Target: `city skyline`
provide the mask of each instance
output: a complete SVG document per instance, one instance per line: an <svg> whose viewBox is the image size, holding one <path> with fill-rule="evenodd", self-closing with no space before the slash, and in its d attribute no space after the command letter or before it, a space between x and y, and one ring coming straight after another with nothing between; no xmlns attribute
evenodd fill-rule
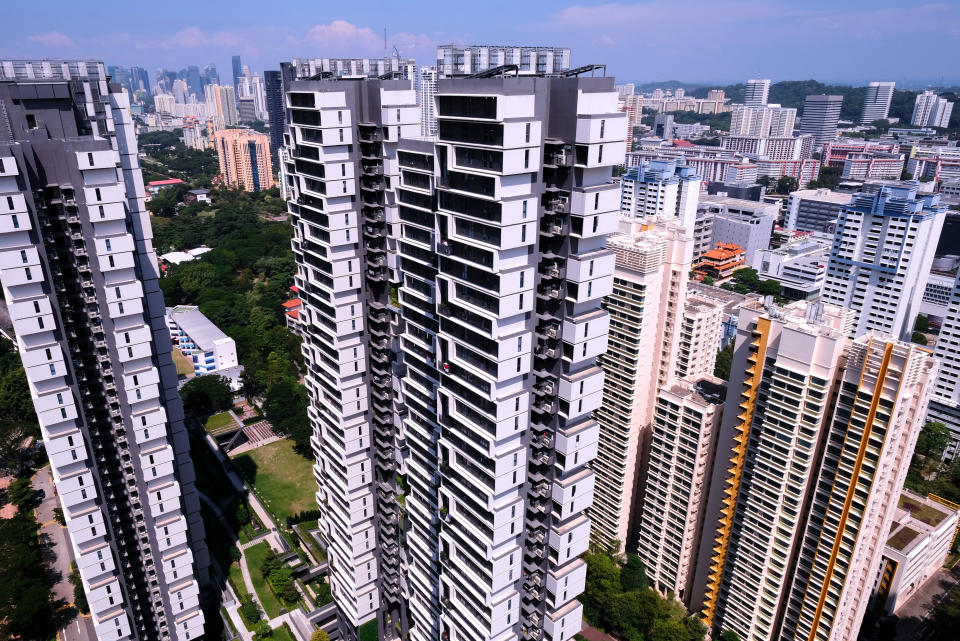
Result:
<svg viewBox="0 0 960 641"><path fill-rule="evenodd" d="M755 4L736 0L710 3L694 0L676 3L656 0L636 3L581 2L560 7L538 1L521 5L493 2L487 14L459 15L436 11L436 2L412 2L407 12L377 1L313 18L295 3L273 6L268 20L250 20L250 14L218 0L205 15L218 17L212 25L185 21L175 5L168 15L158 15L148 5L123 7L123 11L106 11L96 17L96 36L76 35L94 32L93 18L60 1L40 29L26 8L10 7L7 18L12 31L21 35L0 44L0 55L9 58L64 58L103 59L108 65L143 66L153 74L158 67L173 68L214 63L227 82L234 54L254 71L278 68L280 61L299 56L393 56L395 46L402 57L414 57L420 65L434 62L436 46L449 43L532 44L574 47L572 65L607 63L607 73L622 81L655 82L679 79L690 84L740 82L745 78L758 76L779 80L815 78L823 81L864 85L879 74L897 82L897 88L960 84L960 75L944 63L941 69L926 64L921 71L898 51L921 45L930 60L950 60L960 34L942 26L960 23L960 8L947 3L850 1L841 8L819 0L800 8L781 2ZM764 51L762 62L729 45L732 41L745 41ZM499 4L515 18L508 23L497 19ZM783 42L803 42L807 52L802 56ZM897 38L898 47L885 46L890 38ZM910 32L900 29L909 20ZM114 0L103 4L120 8Z"/></svg>

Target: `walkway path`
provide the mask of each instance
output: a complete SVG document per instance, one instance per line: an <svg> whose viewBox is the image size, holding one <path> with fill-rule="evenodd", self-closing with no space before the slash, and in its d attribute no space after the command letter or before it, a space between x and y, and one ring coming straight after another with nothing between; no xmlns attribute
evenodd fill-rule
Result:
<svg viewBox="0 0 960 641"><path fill-rule="evenodd" d="M583 619L580 633L589 641L617 641L616 638L597 629L592 627Z"/></svg>
<svg viewBox="0 0 960 641"><path fill-rule="evenodd" d="M933 631L929 624L929 619L937 605L954 589L960 584L960 562L950 570L939 569L911 595L907 602L896 611L899 619L896 631L895 641L923 641L931 637Z"/></svg>

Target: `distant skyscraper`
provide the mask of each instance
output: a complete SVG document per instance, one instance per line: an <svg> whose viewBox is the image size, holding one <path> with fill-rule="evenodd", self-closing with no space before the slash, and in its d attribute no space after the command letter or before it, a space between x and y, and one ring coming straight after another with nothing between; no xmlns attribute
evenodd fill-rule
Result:
<svg viewBox="0 0 960 641"><path fill-rule="evenodd" d="M749 79L746 83L745 89L744 106L765 106L768 104L769 92L771 81L770 79Z"/></svg>
<svg viewBox="0 0 960 641"><path fill-rule="evenodd" d="M419 68L418 81L418 102L420 109L421 135L426 136L435 136L437 132L437 120L435 104L435 98L437 86L437 68L424 66Z"/></svg>
<svg viewBox="0 0 960 641"><path fill-rule="evenodd" d="M685 166L682 159L656 159L643 162L639 165L630 168L621 177L621 217L626 219L659 218L664 219L673 218L684 228L692 233L696 215L701 179L692 167Z"/></svg>
<svg viewBox="0 0 960 641"><path fill-rule="evenodd" d="M731 111L731 119L730 136L762 138L771 137L792 137L793 133L797 109L761 106L736 106Z"/></svg>
<svg viewBox="0 0 960 641"><path fill-rule="evenodd" d="M129 92L133 92L131 70L132 69L120 66L107 66L107 73L111 78L111 82L114 82L118 84Z"/></svg>
<svg viewBox="0 0 960 641"><path fill-rule="evenodd" d="M238 124L239 120L239 114L237 109L235 93L233 87L226 87L218 85L207 85L205 88L205 100L223 121L223 126L232 126Z"/></svg>
<svg viewBox="0 0 960 641"><path fill-rule="evenodd" d="M803 113L801 119L800 133L813 135L813 148L818 151L824 143L831 142L836 138L837 126L842 106L843 96L837 95L811 95L806 97Z"/></svg>
<svg viewBox="0 0 960 641"><path fill-rule="evenodd" d="M945 218L946 207L940 204L938 194L918 193L918 186L907 187L884 187L875 193L854 193L851 203L840 210L822 293L822 301L851 310L854 314L846 333L852 338L871 330L909 341Z"/></svg>
<svg viewBox="0 0 960 641"><path fill-rule="evenodd" d="M188 91L198 97L198 99L202 99L203 95L203 85L198 66L194 65L189 65L187 69L186 79Z"/></svg>
<svg viewBox="0 0 960 641"><path fill-rule="evenodd" d="M278 151L283 144L284 122L284 105L282 76L279 70L264 70L264 81L270 140L271 158L273 166L279 166Z"/></svg>
<svg viewBox="0 0 960 641"><path fill-rule="evenodd" d="M437 47L437 71L440 77L445 77L478 73L503 65L517 65L519 75L530 75L561 72L570 68L570 49L561 47L521 46L489 46L485 45L465 46L450 44Z"/></svg>
<svg viewBox="0 0 960 641"><path fill-rule="evenodd" d="M946 99L940 97L933 91L927 90L917 96L911 121L913 125L944 128L948 127L954 104Z"/></svg>
<svg viewBox="0 0 960 641"><path fill-rule="evenodd" d="M232 58L232 78L234 91L238 88L239 84L239 78L243 75L241 59L240 55L233 55Z"/></svg>
<svg viewBox="0 0 960 641"><path fill-rule="evenodd" d="M199 600L209 561L189 445L166 325L148 212L144 208L143 185L127 94L110 91L102 63L87 61L0 61L0 193L0 280L28 383L77 568L97 639L181 641L201 638L204 620Z"/></svg>
<svg viewBox="0 0 960 641"><path fill-rule="evenodd" d="M144 68L135 66L130 68L131 82L131 89L133 92L140 91L150 92L151 86L149 80L149 72Z"/></svg>
<svg viewBox="0 0 960 641"><path fill-rule="evenodd" d="M214 63L210 63L204 67L202 77L204 86L211 84L220 84L220 79Z"/></svg>
<svg viewBox="0 0 960 641"><path fill-rule="evenodd" d="M876 120L887 119L895 88L895 82L878 82L870 82L866 90L860 124L868 124Z"/></svg>
<svg viewBox="0 0 960 641"><path fill-rule="evenodd" d="M269 155L269 139L265 134L237 129L224 129L214 133L214 146L217 152L221 176L227 185L249 191L257 191L268 189L273 186L272 170Z"/></svg>
<svg viewBox="0 0 960 641"><path fill-rule="evenodd" d="M718 446L692 600L694 608L704 594L703 617L715 630L730 629L744 639L824 639L843 641L856 638L879 563L899 493L923 419L936 364L925 348L868 334L853 340L844 337L847 311L830 305L799 302L770 311L755 303L741 308L737 341ZM709 545L711 525L716 527L714 546Z"/></svg>
<svg viewBox="0 0 960 641"><path fill-rule="evenodd" d="M654 129L654 135L664 140L673 140L675 136L674 125L674 119L673 115L665 114L658 114L655 116Z"/></svg>

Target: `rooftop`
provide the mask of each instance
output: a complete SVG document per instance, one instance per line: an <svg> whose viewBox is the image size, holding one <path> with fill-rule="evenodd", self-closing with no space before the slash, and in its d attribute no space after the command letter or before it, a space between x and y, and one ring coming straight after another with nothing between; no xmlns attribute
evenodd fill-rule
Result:
<svg viewBox="0 0 960 641"><path fill-rule="evenodd" d="M212 351L217 344L226 340L232 340L228 336L201 313L196 306L178 306L166 309L167 319L175 322L180 329L187 334L194 343L201 349L205 351Z"/></svg>

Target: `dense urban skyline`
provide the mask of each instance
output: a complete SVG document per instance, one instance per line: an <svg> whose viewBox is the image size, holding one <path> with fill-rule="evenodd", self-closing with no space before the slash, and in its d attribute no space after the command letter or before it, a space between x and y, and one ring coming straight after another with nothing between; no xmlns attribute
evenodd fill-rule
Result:
<svg viewBox="0 0 960 641"><path fill-rule="evenodd" d="M437 45L453 42L520 43L574 46L572 64L604 63L620 81L652 82L676 79L691 83L738 82L758 74L778 80L815 78L830 82L864 84L880 75L898 82L898 88L960 84L960 75L947 62L956 57L960 6L943 2L852 1L841 5L820 0L801 6L784 2L754 3L740 0L671 2L666 0L632 3L581 2L561 6L546 2L510 3L499 0L485 4L487 11L445 12L437 2L410 2L408 11L400 11L393 3L375 2L338 7L336 15L305 3L279 3L253 21L251 13L261 8L218 0L206 6L201 18L187 3L168 3L160 10L149 4L130 5L108 0L95 15L74 4L58 1L40 24L26 4L9 6L4 19L15 36L0 43L0 55L9 58L96 58L110 64L143 66L151 71L214 62L221 73L229 71L231 56L238 53L253 70L276 69L280 61L296 56L383 56L386 27L388 56L395 45L402 55L430 65ZM916 48L924 50L924 66L902 52ZM763 56L743 55L751 50L763 51ZM730 45L749 42L749 49ZM511 20L500 20L507 11Z"/></svg>

